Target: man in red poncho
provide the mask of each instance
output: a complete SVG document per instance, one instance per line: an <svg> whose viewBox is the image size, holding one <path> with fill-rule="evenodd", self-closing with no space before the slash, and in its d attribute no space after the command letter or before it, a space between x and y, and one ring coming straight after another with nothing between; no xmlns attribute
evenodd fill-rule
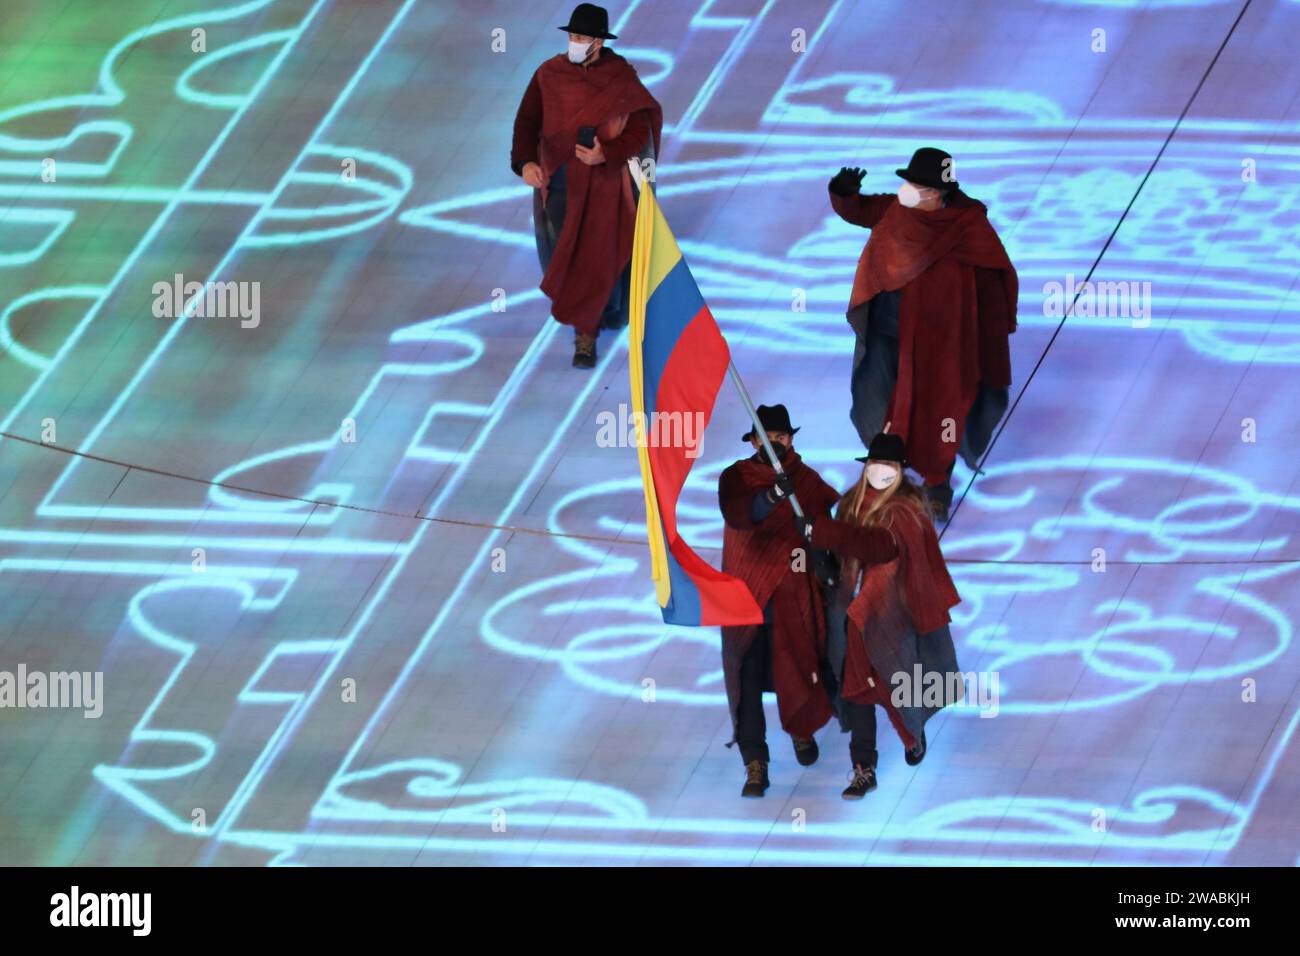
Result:
<svg viewBox="0 0 1300 956"><path fill-rule="evenodd" d="M825 682L825 610L814 561L806 540L796 531L789 496L793 492L806 516L827 516L839 496L793 449L794 428L784 405L758 407L757 414L785 473L779 479L754 429L741 437L755 447L757 453L726 468L719 478L719 502L725 522L722 571L745 582L764 614L763 624L722 627L723 670L734 730L732 743L738 744L747 773L742 797L762 797L768 786L768 753L762 693L775 690L782 728L792 736L798 762L806 766L816 761L818 753L814 735L834 714Z"/></svg>
<svg viewBox="0 0 1300 956"><path fill-rule="evenodd" d="M541 289L552 300L552 316L575 331L574 367L593 368L596 362L596 340L600 328L620 328L627 324L629 282L637 193L626 161L634 157L648 159L658 156L663 112L626 59L603 46L616 36L608 32L608 11L591 3L577 5L565 29L569 34L569 51L545 61L533 76L517 112L511 156L511 169L534 189L534 228L543 274Z"/></svg>
<svg viewBox="0 0 1300 956"><path fill-rule="evenodd" d="M1007 406L1011 379L1008 336L1015 331L1019 278L986 214L986 206L961 192L948 153L931 147L916 150L907 168L895 171L905 181L897 194L859 195L864 170L843 168L828 184L834 211L846 221L873 230L858 262L847 318L858 336L853 364L851 417L865 447L887 421L909 447L912 467L924 478L926 497L936 521L946 521L952 497L950 478L958 454L974 470Z"/></svg>

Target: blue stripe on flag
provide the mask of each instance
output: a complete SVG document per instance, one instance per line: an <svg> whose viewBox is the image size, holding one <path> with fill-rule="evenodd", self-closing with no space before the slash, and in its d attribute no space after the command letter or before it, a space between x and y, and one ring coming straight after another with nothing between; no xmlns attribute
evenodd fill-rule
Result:
<svg viewBox="0 0 1300 956"><path fill-rule="evenodd" d="M684 330L704 306L704 301L684 258L681 258L655 289L647 302L643 343L644 372L643 376L645 411L649 415L655 410L657 391L666 365Z"/></svg>

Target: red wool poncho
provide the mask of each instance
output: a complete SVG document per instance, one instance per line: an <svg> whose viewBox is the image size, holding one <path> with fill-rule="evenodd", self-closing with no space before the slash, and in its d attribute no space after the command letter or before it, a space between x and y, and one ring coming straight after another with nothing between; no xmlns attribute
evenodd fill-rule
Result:
<svg viewBox="0 0 1300 956"><path fill-rule="evenodd" d="M792 569L792 551L808 546L796 528L791 503L782 500L762 522L754 523L750 515L754 496L775 484L775 471L771 465L751 457L729 466L719 478L719 499L725 522L722 571L743 580L762 609L770 607L773 686L783 729L795 736L810 737L830 720L834 710L819 674L826 641L824 604L809 555L801 570ZM839 495L791 449L782 461L783 468L795 479L795 494L805 514L826 520ZM722 654L725 681L734 724L739 700L740 665L762 625L722 627Z"/></svg>
<svg viewBox="0 0 1300 956"><path fill-rule="evenodd" d="M524 161L537 161L548 180L563 164L566 168L567 203L563 227L540 287L551 300L553 317L585 334L595 334L603 309L631 256L635 217L631 177L626 161L640 152L648 131L657 157L662 127L662 108L640 81L634 68L622 57L606 48L589 67L572 64L563 53L542 63L522 102L516 126L513 166L520 167ZM591 167L575 157L578 132L582 126L595 126L607 161ZM540 131L536 127L536 112L540 111ZM526 141L537 134L537 142Z"/></svg>
<svg viewBox="0 0 1300 956"><path fill-rule="evenodd" d="M856 595L848 606L847 639L840 695L846 700L884 707L903 744L910 749L918 742L906 728L890 697L891 681L897 662L914 657L907 641L937 639L930 634L950 621L950 609L962 601L949 575L932 523L915 502L896 496L883 506L872 526L860 527L841 521L816 521L813 533L813 546L830 548L842 556L862 562L856 581L844 576L837 585ZM883 531L889 533L897 549L897 556L884 562L876 540ZM864 514L880 492L868 489L859 507Z"/></svg>
<svg viewBox="0 0 1300 956"><path fill-rule="evenodd" d="M902 290L899 305L899 364L897 381L888 416L893 432L904 437L912 467L930 484L944 484L960 445L964 424L981 382L991 388L1007 388L1011 381L1008 336L1015 331L1018 276L987 216L985 205L956 190L944 208L928 211L903 206L892 193L843 197L830 193L833 208L844 220L873 230L856 267L850 310L882 291Z"/></svg>

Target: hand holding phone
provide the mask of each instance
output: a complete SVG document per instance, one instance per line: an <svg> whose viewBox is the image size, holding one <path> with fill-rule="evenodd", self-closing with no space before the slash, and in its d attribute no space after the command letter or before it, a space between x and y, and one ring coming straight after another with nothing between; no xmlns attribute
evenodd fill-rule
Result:
<svg viewBox="0 0 1300 956"><path fill-rule="evenodd" d="M606 162L602 146L596 135L596 126L585 126L580 128L578 136L578 143L575 148L575 156L581 162L589 166L599 165Z"/></svg>

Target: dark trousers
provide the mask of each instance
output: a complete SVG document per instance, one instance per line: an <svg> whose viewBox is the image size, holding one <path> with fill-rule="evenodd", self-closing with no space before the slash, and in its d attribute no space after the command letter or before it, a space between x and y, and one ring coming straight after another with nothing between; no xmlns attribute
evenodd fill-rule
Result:
<svg viewBox="0 0 1300 956"><path fill-rule="evenodd" d="M826 674L827 687L833 698L840 721L841 729L847 729L850 734L849 747L851 762L871 767L876 767L878 756L876 746L876 717L874 704L861 704L846 700L839 694L844 649L841 644L837 652L834 647L834 634L832 634L832 652L840 655L839 673L833 670Z"/></svg>
<svg viewBox="0 0 1300 956"><path fill-rule="evenodd" d="M740 693L737 717L736 739L742 759L746 765L755 760L769 763L769 753L766 741L766 726L762 695L765 688L772 686L771 675L771 624L763 624L759 629L741 664L740 677Z"/></svg>
<svg viewBox="0 0 1300 956"><path fill-rule="evenodd" d="M544 274L548 268L564 224L567 205L566 166L561 166L550 179L547 202L543 207L541 190L534 190L534 218L535 238L541 267ZM629 323L630 287L630 262L612 290L610 298L603 309L599 329L621 329ZM638 192L634 183L633 189L634 197Z"/></svg>
<svg viewBox="0 0 1300 956"><path fill-rule="evenodd" d="M765 689L771 687L771 625L765 623L759 629L741 664L736 736L743 764L756 760L770 762L769 751L766 740L766 725L762 696ZM841 700L842 715L850 730L850 756L854 763L874 767L877 760L875 706L859 704ZM823 675L829 686L834 684L835 677L829 671Z"/></svg>
<svg viewBox="0 0 1300 956"><path fill-rule="evenodd" d="M856 765L876 767L878 756L876 746L876 717L874 704L861 704L841 699L842 715L850 730L850 760Z"/></svg>

